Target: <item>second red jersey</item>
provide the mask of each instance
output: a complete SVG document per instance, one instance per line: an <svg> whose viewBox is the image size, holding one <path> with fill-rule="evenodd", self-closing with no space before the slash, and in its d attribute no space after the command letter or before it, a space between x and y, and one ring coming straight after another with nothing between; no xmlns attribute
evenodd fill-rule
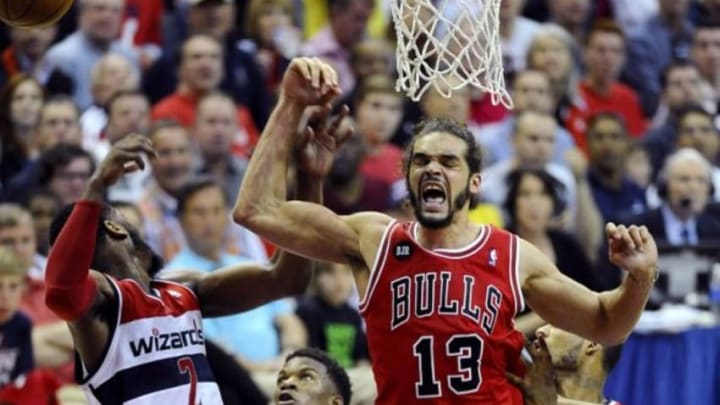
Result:
<svg viewBox="0 0 720 405"><path fill-rule="evenodd" d="M457 250L438 249L430 251L417 242L418 223L412 222L402 223L392 222L383 237L360 309L366 323L370 355L378 391L377 405L418 403L444 405L454 404L523 405L522 394L506 380L505 371L522 373L520 354L524 341L522 334L514 328L514 316L523 309L524 303L519 283L517 261L518 252L517 237L510 233L490 226L483 226L476 238L469 246Z"/></svg>

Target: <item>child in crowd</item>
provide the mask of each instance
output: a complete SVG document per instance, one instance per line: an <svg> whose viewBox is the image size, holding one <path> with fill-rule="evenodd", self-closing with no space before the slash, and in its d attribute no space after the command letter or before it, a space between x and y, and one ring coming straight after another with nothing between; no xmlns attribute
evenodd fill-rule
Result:
<svg viewBox="0 0 720 405"><path fill-rule="evenodd" d="M366 338L361 318L357 310L350 305L348 301L353 293L353 278L349 268L340 264L318 263L312 293L299 300L296 312L307 328L309 346L318 348L325 351L341 365L345 368L353 368L368 362L368 355Z"/></svg>
<svg viewBox="0 0 720 405"><path fill-rule="evenodd" d="M5 248L0 248L0 403L4 405L57 405L56 393L60 386L60 382L53 374L46 371L33 371L34 365L31 335L32 324L29 318L18 310L26 286L27 268L11 251Z"/></svg>

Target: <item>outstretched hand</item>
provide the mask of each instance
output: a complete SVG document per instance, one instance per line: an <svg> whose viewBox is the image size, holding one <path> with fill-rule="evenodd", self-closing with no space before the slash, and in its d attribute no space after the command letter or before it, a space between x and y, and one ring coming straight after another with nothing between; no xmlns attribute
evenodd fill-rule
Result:
<svg viewBox="0 0 720 405"><path fill-rule="evenodd" d="M625 270L635 279L641 281L650 281L654 276L658 259L658 254L656 245L654 239L645 226L640 226L632 225L628 227L611 223L606 224L606 234L608 239L609 251L609 258L612 263Z"/></svg>
<svg viewBox="0 0 720 405"><path fill-rule="evenodd" d="M558 396L557 387L556 376L549 351L545 342L541 336L525 346L531 357L532 363L524 359L526 366L526 375L522 378L507 371L506 376L511 383L520 389L523 393L525 401L525 405L556 405Z"/></svg>
<svg viewBox="0 0 720 405"><path fill-rule="evenodd" d="M317 58L294 58L286 71L281 84L281 88L280 99L298 103L303 106L317 105L330 107L330 103L341 93L337 73L331 66Z"/></svg>
<svg viewBox="0 0 720 405"><path fill-rule="evenodd" d="M144 153L153 159L156 155L152 143L148 137L136 134L132 134L125 137L113 145L109 153L101 163L91 179L91 183L97 186L106 188L111 186L117 182L124 174L145 169L145 162L143 158Z"/></svg>
<svg viewBox="0 0 720 405"><path fill-rule="evenodd" d="M348 125L342 125L348 116L349 110L347 106L343 106L337 116L330 118L328 108L324 106L316 106L306 109L307 121L301 126L297 145L297 160L298 170L307 175L317 178L324 178L331 170L336 150L353 134L353 128Z"/></svg>

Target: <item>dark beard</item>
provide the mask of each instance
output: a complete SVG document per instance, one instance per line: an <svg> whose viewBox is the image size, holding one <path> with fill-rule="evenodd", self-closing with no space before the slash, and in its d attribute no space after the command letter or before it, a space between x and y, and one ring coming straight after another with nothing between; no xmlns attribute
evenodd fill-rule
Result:
<svg viewBox="0 0 720 405"><path fill-rule="evenodd" d="M160 271L164 266L163 259L156 253L152 249L142 238L136 230L132 229L128 229L129 234L135 248L136 253L140 258L145 267L144 269L152 280Z"/></svg>
<svg viewBox="0 0 720 405"><path fill-rule="evenodd" d="M461 210L469 198L470 194L469 183L464 190L456 197L446 217L438 219L430 218L425 217L422 211L421 202L410 189L408 197L413 208L414 214L418 222L424 227L432 229L443 229L451 224L455 214L457 211Z"/></svg>

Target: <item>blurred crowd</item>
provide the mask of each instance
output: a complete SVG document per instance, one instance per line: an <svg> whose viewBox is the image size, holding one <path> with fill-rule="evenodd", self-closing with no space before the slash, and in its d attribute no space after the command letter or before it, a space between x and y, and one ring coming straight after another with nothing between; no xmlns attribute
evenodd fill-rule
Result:
<svg viewBox="0 0 720 405"><path fill-rule="evenodd" d="M720 135L718 121L720 94L720 0L501 0L499 19L506 81L515 109L492 104L489 95L467 87L447 98L433 87L416 103L395 90L396 60L390 0L79 0L56 26L26 30L0 26L0 244L14 253L0 252L0 383L39 384L38 392L53 392L72 381L73 344L66 326L44 304L44 261L49 249L48 227L58 209L80 197L95 167L117 141L134 132L149 136L157 152L144 171L128 175L109 191L107 199L141 230L151 246L165 259L167 272L210 271L243 261L268 261L275 248L232 221L229 215L249 159L278 95L278 84L292 57L315 56L328 60L338 71L343 92L338 105L348 104L354 135L339 149L324 189L324 204L339 214L375 209L410 220L401 161L414 124L424 117L449 117L467 124L483 149L482 185L471 220L509 229L536 245L566 274L594 290L610 289L620 283L621 273L607 261L603 226L608 221L646 225L661 246L720 246ZM320 263L307 295L266 305L240 315L205 321L205 335L245 373L239 377L256 387L256 395L237 395L238 379L217 377L227 404L266 403L286 354L303 346L320 347L350 372L356 404L372 404L374 388L352 276L345 267ZM530 335L542 322L529 312L518 319L518 327ZM62 397L64 403L83 403L70 388ZM36 379L16 380L33 369L44 371Z"/></svg>

